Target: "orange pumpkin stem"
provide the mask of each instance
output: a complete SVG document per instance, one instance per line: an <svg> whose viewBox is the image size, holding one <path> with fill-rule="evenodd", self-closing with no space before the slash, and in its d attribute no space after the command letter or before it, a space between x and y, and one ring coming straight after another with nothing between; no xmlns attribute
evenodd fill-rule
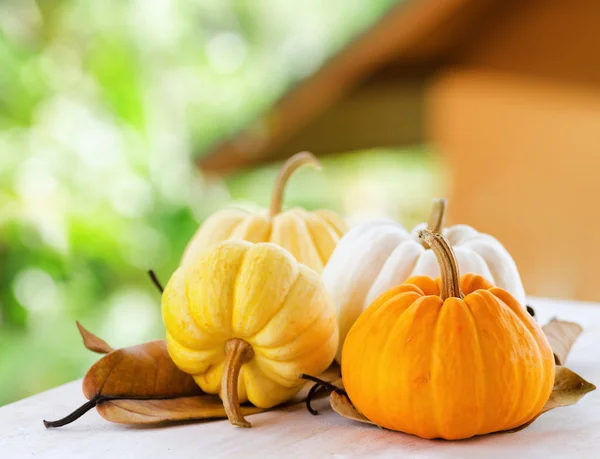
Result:
<svg viewBox="0 0 600 459"><path fill-rule="evenodd" d="M285 187L289 179L297 169L305 165L310 165L321 171L321 164L313 154L305 151L295 154L286 161L280 169L275 182L272 199L269 212L271 218L280 213L282 209L283 197Z"/></svg>
<svg viewBox="0 0 600 459"><path fill-rule="evenodd" d="M460 289L460 276L457 261L454 252L447 239L440 233L425 229L419 232L419 237L428 244L436 256L440 266L441 276L441 292L440 297L444 300L451 297L463 298L464 296Z"/></svg>
<svg viewBox="0 0 600 459"><path fill-rule="evenodd" d="M232 338L225 343L225 357L224 367L221 384L222 398L226 414L232 424L241 427L251 427L251 424L243 417L239 403L238 386L239 373L242 365L250 360L254 357L254 352L250 344L243 340L236 338Z"/></svg>
<svg viewBox="0 0 600 459"><path fill-rule="evenodd" d="M427 229L433 232L441 233L444 223L447 204L447 200L444 198L438 198L433 200L432 207L429 220L428 219Z"/></svg>

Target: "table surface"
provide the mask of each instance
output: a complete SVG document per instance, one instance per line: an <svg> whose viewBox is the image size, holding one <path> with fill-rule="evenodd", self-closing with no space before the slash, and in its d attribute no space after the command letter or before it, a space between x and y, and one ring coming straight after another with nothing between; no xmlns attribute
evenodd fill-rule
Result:
<svg viewBox="0 0 600 459"><path fill-rule="evenodd" d="M588 394L577 405L556 409L543 415L525 430L512 434L493 434L460 441L428 440L353 422L336 415L327 405L326 399L314 404L321 412L320 416L311 416L301 405L284 411L263 413L249 417L254 427L250 429L235 428L226 421L214 421L162 427L135 427L113 424L104 420L93 410L72 424L58 429L45 430L41 418L56 418L70 412L84 401L79 380L0 408L0 458L40 457L47 458L163 458L241 457L245 459L260 458L380 457L427 457L544 458L553 457L600 458L600 390ZM552 317L579 322L585 330L575 344L566 365L592 383L600 384L600 304L550 300L532 298L530 303L535 309L540 323L545 323Z"/></svg>

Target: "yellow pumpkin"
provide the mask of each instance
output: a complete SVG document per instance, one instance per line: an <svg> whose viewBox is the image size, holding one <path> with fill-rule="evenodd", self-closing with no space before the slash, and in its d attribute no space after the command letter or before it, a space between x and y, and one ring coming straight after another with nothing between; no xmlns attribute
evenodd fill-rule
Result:
<svg viewBox="0 0 600 459"><path fill-rule="evenodd" d="M434 252L439 262L442 276L437 281L425 276L414 277L384 293L359 317L348 333L342 352L342 376L348 396L357 409L373 422L383 427L429 438L459 439L514 428L526 423L537 415L549 398L553 386L555 367L552 351L540 327L509 293L492 285L480 275L468 274L459 279L456 260L448 242L441 234L425 230L420 235Z"/></svg>
<svg viewBox="0 0 600 459"><path fill-rule="evenodd" d="M248 401L261 408L269 408L291 399L302 386L304 381L298 378L301 373L319 374L329 366L336 352L338 337L335 306L326 291L318 274L295 260L289 252L272 243L251 243L244 241L225 241L211 247L176 271L167 284L162 297L162 313L167 332L167 345L170 356L181 370L192 375L197 384L207 393L219 394L223 400L228 417L233 424L244 427L251 426L240 414L239 404Z"/></svg>
<svg viewBox="0 0 600 459"><path fill-rule="evenodd" d="M268 214L255 214L239 209L227 209L219 212L208 218L192 238L184 252L182 264L186 264L207 247L222 240L239 239L255 242L272 242L288 250L300 262L321 273L338 241L347 230L347 225L342 217L330 210L320 210L309 212L301 208L295 208L282 212L282 203L285 186L291 175L302 165L311 165L320 169L320 163L311 153L303 152L291 157L280 169L275 185L271 204Z"/></svg>

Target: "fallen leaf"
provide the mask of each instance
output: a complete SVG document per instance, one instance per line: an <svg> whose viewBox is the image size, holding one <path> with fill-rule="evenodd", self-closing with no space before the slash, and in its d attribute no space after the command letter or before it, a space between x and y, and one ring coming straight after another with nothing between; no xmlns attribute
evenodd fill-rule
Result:
<svg viewBox="0 0 600 459"><path fill-rule="evenodd" d="M362 414L358 411L350 401L348 397L344 394L333 391L330 395L330 403L333 410L340 415L348 419L364 423L376 425L369 420Z"/></svg>
<svg viewBox="0 0 600 459"><path fill-rule="evenodd" d="M104 419L116 423L141 425L158 424L170 422L178 422L192 420L203 420L227 418L222 400L216 395L203 395L165 399L148 399L144 400L126 399L113 399L98 405L97 410ZM242 405L241 410L243 415L250 415L266 411L260 408Z"/></svg>
<svg viewBox="0 0 600 459"><path fill-rule="evenodd" d="M557 407L573 405L579 401L586 394L595 390L597 386L587 381L567 367L559 366L556 369L555 383L550 397L540 413L541 414Z"/></svg>
<svg viewBox="0 0 600 459"><path fill-rule="evenodd" d="M84 346L89 350L98 353L102 354L106 354L114 350L113 348L103 340L97 336L90 332L81 325L79 321L76 321L76 324L80 333L82 337Z"/></svg>
<svg viewBox="0 0 600 459"><path fill-rule="evenodd" d="M80 408L70 415L60 420L52 422L44 421L45 427L59 427L72 422L93 407L101 408L103 404L119 399L164 399L197 395L203 393L191 376L178 369L172 361L167 351L166 343L163 339L150 342L113 351L105 355L92 366L83 379L83 393L89 401Z"/></svg>
<svg viewBox="0 0 600 459"><path fill-rule="evenodd" d="M553 351L556 365L563 365L567 357L574 342L582 331L582 327L576 323L552 319L550 322L542 327L543 330Z"/></svg>
<svg viewBox="0 0 600 459"><path fill-rule="evenodd" d="M191 376L178 369L169 356L165 340L158 340L116 350L103 357L92 366L83 379L83 393L90 400L96 397L161 398L195 395L202 392Z"/></svg>
<svg viewBox="0 0 600 459"><path fill-rule="evenodd" d="M556 370L554 386L551 394L548 400L538 415L526 423L514 429L503 431L508 433L522 430L530 425L541 415L555 408L560 407L574 405L585 395L590 392L595 390L596 386L588 382L568 368L561 366L557 366ZM330 394L330 405L335 412L348 419L356 421L375 425L356 409L347 396L343 394L335 391Z"/></svg>
<svg viewBox="0 0 600 459"><path fill-rule="evenodd" d="M223 419L227 418L223 403L219 396L207 394L202 395L164 399L115 399L104 402L97 405L97 410L104 419L116 423L127 424L146 425L195 420ZM311 387L311 383L307 383L292 400L271 409L275 409L284 406L290 406L304 402ZM320 375L321 379L335 383L341 383L339 366L335 364ZM242 405L242 416L250 415L270 411L249 405ZM327 394L321 394L314 398L324 398Z"/></svg>
<svg viewBox="0 0 600 459"><path fill-rule="evenodd" d="M112 422L124 424L157 424L190 420L226 418L223 402L217 395L204 394L191 377L177 368L168 354L165 340L158 340L109 352L110 346L78 324L85 346L99 353L102 349L108 352L91 367L83 379L83 390L85 397L90 400L65 418L52 422L44 421L45 427L59 427L72 422L91 409L95 407L102 417ZM341 382L339 365L333 365L320 375L325 381ZM282 406L286 406L304 402L312 383L307 383L293 399ZM246 405L241 407L243 415L249 415L267 411L250 405Z"/></svg>

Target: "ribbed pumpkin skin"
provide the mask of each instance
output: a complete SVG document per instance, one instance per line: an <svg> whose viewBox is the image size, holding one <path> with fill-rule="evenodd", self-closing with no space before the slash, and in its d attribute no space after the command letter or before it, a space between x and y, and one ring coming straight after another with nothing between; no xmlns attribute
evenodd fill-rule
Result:
<svg viewBox="0 0 600 459"><path fill-rule="evenodd" d="M346 233L338 244L323 272L323 279L326 287L333 297L338 309L338 321L340 332L340 346L336 359L340 361L342 345L349 329L362 312L378 297L391 288L404 282L411 277L418 276L436 277L440 275L440 269L432 250L424 248L417 234L426 224L420 224L409 233L399 224L387 219L374 219L356 226ZM489 235L481 233L466 225L456 225L443 230L443 234L447 237L455 252L460 272L480 274L495 285L508 291L524 306L525 293L516 264L506 249L495 239Z"/></svg>
<svg viewBox="0 0 600 459"><path fill-rule="evenodd" d="M238 391L240 404L248 400L258 407L268 408L288 400L303 386L304 381L298 378L301 373L318 374L325 370L333 360L338 341L335 307L316 272L298 263L287 251L271 243L252 244L244 241L225 241L206 250L199 257L177 270L168 283L162 296L162 312L167 331L167 343L170 356L180 369L192 375L199 386L207 393L220 393L225 355L225 343L232 338L239 338L252 346L254 357L242 365L238 381Z"/></svg>
<svg viewBox="0 0 600 459"><path fill-rule="evenodd" d="M347 226L343 218L334 212L327 210L318 210L314 212L309 212L299 208L295 208L270 217L265 214L257 214L238 209L229 209L221 211L208 218L205 223L201 226L186 248L182 261L183 266L197 257L203 250L218 242L225 240L245 240L251 242L272 242L286 249L300 262L320 273L329 259L339 240L347 230Z"/></svg>
<svg viewBox="0 0 600 459"><path fill-rule="evenodd" d="M549 398L553 386L555 367L552 351L540 327L511 295L477 275L468 274L461 277L461 289L465 295L464 299L451 297L444 301L440 297L440 282L424 276L414 277L381 295L357 320L347 335L342 354L342 374L345 388L353 404L370 420L383 427L428 438L459 439L514 428L527 422L539 412Z"/></svg>

